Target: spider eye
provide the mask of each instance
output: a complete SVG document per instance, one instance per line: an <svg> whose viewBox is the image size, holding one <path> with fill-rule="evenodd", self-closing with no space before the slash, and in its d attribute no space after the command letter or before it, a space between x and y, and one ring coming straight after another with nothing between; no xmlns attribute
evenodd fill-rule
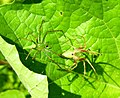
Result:
<svg viewBox="0 0 120 98"><path fill-rule="evenodd" d="M48 45L46 45L46 48L48 48Z"/></svg>
<svg viewBox="0 0 120 98"><path fill-rule="evenodd" d="M74 55L73 52L72 55Z"/></svg>

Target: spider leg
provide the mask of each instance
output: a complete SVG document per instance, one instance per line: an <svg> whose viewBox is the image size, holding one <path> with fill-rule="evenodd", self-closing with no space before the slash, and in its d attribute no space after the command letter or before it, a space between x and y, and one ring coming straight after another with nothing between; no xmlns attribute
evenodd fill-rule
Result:
<svg viewBox="0 0 120 98"><path fill-rule="evenodd" d="M29 34L32 34L32 32L30 32L23 38L18 38L19 40L23 40L22 39L27 41L35 43L32 39L27 39ZM33 34L32 36L34 36Z"/></svg>
<svg viewBox="0 0 120 98"><path fill-rule="evenodd" d="M32 51L32 49L31 49L25 59L26 60L27 60Z"/></svg>
<svg viewBox="0 0 120 98"><path fill-rule="evenodd" d="M37 40L36 38L35 34L34 36L32 32L29 32L26 37L28 37L29 34L31 34L33 38L34 37L36 40L36 42L35 42L32 40L27 39L27 40L32 42L35 43L39 43L40 39L40 35L38 34ZM39 33L41 30L42 26L45 21L43 19L42 22L39 28Z"/></svg>
<svg viewBox="0 0 120 98"><path fill-rule="evenodd" d="M45 21L43 19L42 22L39 28L39 33L41 30L42 26Z"/></svg>
<svg viewBox="0 0 120 98"><path fill-rule="evenodd" d="M49 30L51 31L47 31L43 38L42 43L44 42L45 38L46 37L48 33L59 32L61 32L65 38L67 38L64 33L63 30Z"/></svg>
<svg viewBox="0 0 120 98"><path fill-rule="evenodd" d="M37 40L38 44L41 40L40 37L41 39L41 30L45 21L43 19L42 22L39 28L39 31Z"/></svg>
<svg viewBox="0 0 120 98"><path fill-rule="evenodd" d="M96 70L95 69L88 59L86 59L86 60L91 67L96 74Z"/></svg>
<svg viewBox="0 0 120 98"><path fill-rule="evenodd" d="M50 60L54 63L61 69L63 68L56 62L46 53L45 54L48 58Z"/></svg>
<svg viewBox="0 0 120 98"><path fill-rule="evenodd" d="M84 44L83 48L86 48L86 41L84 36L80 36L84 39Z"/></svg>
<svg viewBox="0 0 120 98"><path fill-rule="evenodd" d="M72 66L71 65L70 69L73 70L77 67L77 63L74 59L74 62Z"/></svg>
<svg viewBox="0 0 120 98"><path fill-rule="evenodd" d="M79 37L83 38L84 42L83 46L80 46L79 49L85 49L86 47L86 41L83 35ZM78 42L76 43L80 43L77 39L79 38L75 36L75 38L74 39ZM77 36L78 36L78 35L77 34Z"/></svg>
<svg viewBox="0 0 120 98"><path fill-rule="evenodd" d="M83 35L80 37L83 38L84 41L84 45L79 47L81 49L85 49L86 47L86 41ZM79 43L80 43L78 40L76 41ZM76 39L77 39L77 38L76 37Z"/></svg>
<svg viewBox="0 0 120 98"><path fill-rule="evenodd" d="M85 61L83 61L84 71L84 75L86 75L86 68Z"/></svg>
<svg viewBox="0 0 120 98"><path fill-rule="evenodd" d="M35 57L38 51L36 51L33 56L32 59L35 59Z"/></svg>

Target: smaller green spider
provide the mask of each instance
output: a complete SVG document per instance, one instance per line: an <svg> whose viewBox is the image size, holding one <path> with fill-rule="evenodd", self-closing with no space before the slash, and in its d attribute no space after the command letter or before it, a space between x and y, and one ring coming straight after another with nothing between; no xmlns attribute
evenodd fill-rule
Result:
<svg viewBox="0 0 120 98"><path fill-rule="evenodd" d="M88 58L87 55L91 55L89 54L93 55L97 55L100 53L92 51L91 51L88 49L87 51L86 46L85 38L82 36L81 36L84 40L84 46L79 46L81 47L77 48L73 46L72 45L73 50L69 50L64 52L62 55L62 57L63 57L67 59L72 59L74 61L72 66L70 66L70 70L74 70L78 65L78 63L82 61L83 62L84 70L84 75L86 75L86 67L85 62L87 62L93 70L95 73L96 75L96 71L92 64Z"/></svg>
<svg viewBox="0 0 120 98"><path fill-rule="evenodd" d="M25 49L29 49L30 50L25 59L26 61L30 55L33 51L34 50L33 56L32 59L35 59L36 57L36 55L41 55L41 53L45 55L45 56L50 56L47 54L51 53L54 54L52 53L56 53L54 52L51 50L50 50L52 47L53 43L52 43L53 39L54 39L56 38L50 39L51 37L47 40L46 41L46 37L50 37L49 36L48 34L58 32L63 35L64 35L63 31L61 30L50 30L44 33L43 33L41 29L42 29L43 23L46 21L42 20L42 22L40 26L39 31L39 32L35 34L38 36L34 36L33 33L29 36L32 37L28 39L27 38L23 38L26 40L27 40L27 41L32 43L32 45L24 47L22 48ZM52 44L52 45L50 44L51 42ZM29 35L26 36L28 37ZM47 57L49 58L51 57Z"/></svg>

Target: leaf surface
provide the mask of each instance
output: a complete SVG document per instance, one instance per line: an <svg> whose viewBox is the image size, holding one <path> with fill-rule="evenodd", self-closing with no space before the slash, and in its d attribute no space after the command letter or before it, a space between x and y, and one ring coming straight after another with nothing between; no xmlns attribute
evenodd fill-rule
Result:
<svg viewBox="0 0 120 98"><path fill-rule="evenodd" d="M1 19L0 30L1 28L0 34L8 42L22 48L25 46L31 45L31 42L23 39L22 38L35 40L37 37L42 20L46 20L42 27L40 31L41 41L47 31L53 30L61 30L65 33L63 34L60 32L52 32L46 35L44 42L49 42L52 48L51 50L58 53L55 54L48 51L39 51L36 57L40 64L37 64L41 67L32 66L29 59L26 63L30 63L31 66L26 66L31 70L36 72L45 74L50 78L49 85L49 97L56 98L56 96L59 98L63 97L80 98L80 97L87 98L87 97L94 98L101 97L118 98L120 95L120 67L119 63L120 59L120 29L119 30L120 24L119 14L120 7L119 0L116 1L112 0L82 0L68 0L70 1L62 0L59 1L55 0L45 0L36 3L30 2L15 3L10 5L5 5L0 8L0 21ZM84 44L80 36L84 36L86 41L86 49L89 49L93 51L97 51L100 50L101 55L100 55L92 61L91 61L93 65L97 72L98 77L94 79L94 71L90 68L89 64L86 64L87 75L85 78L83 75L83 66L82 62L79 63L77 68L73 71L71 73L66 71L60 71L58 65L62 65L62 67L66 66L66 60L56 55L57 54L61 54L65 51L69 50L71 47L71 43L66 39L69 37L73 43L73 47L80 46ZM49 55L53 60L57 62L57 64L54 62L48 59L47 55ZM24 55L21 55L21 58L25 60L25 51ZM81 41L78 44L74 39ZM34 52L29 55L33 58ZM28 48L27 53L31 50ZM30 37L26 38L27 34ZM19 54L22 52L18 50ZM40 68L40 70L36 69ZM67 36L67 38L64 37ZM56 90L56 92L53 91ZM31 33L28 32L33 32Z"/></svg>

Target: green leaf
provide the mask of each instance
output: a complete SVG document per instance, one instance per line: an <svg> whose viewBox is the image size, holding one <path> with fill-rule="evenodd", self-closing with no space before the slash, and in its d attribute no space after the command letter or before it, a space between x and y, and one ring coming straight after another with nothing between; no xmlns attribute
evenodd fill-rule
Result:
<svg viewBox="0 0 120 98"><path fill-rule="evenodd" d="M48 88L47 77L44 75L39 74L32 71L31 71L25 67L22 63L19 58L19 55L17 51L15 46L13 45L11 45L6 42L1 38L3 37L0 37L0 50L6 59L17 74L21 81L28 90L28 91L31 95L33 98L37 98L42 97L47 98L48 94Z"/></svg>
<svg viewBox="0 0 120 98"><path fill-rule="evenodd" d="M9 4L13 2L15 0L0 0L0 5Z"/></svg>
<svg viewBox="0 0 120 98"><path fill-rule="evenodd" d="M8 90L4 92L3 91L0 95L0 98L11 98L9 97L14 98L25 98L24 94L21 92L17 90Z"/></svg>
<svg viewBox="0 0 120 98"><path fill-rule="evenodd" d="M114 1L116 0L68 0L70 1L64 0L45 0L41 2L28 2L16 3L9 5L5 5L0 7L0 30L1 28L0 34L6 41L17 46L21 58L21 62L25 63L28 68L33 71L43 74L47 75L49 79L49 98L60 98L62 97L67 98L69 97L74 98L78 98L82 97L84 98L88 97L92 98L95 97L95 98L99 97L118 98L120 95L120 67L119 63L120 59L120 32L120 21L119 17L120 13L119 14L120 7L119 2L120 0ZM83 72L83 64L81 61L78 65L76 69L71 72L66 71L61 69L59 69L58 65L64 68L67 64L66 59L59 57L58 54L62 54L63 52L68 50L72 48L71 46L77 47L84 44L80 36L84 36L86 41L86 49L90 49L90 50L95 52L99 50L101 54L96 58L89 58L96 70L97 74L97 79L95 78L95 74L88 64L86 64L87 76L84 77ZM23 47L31 46L33 43L24 39L31 39L35 42L38 36L39 29L43 19L46 22L42 26L40 32L41 36L40 37L42 41L46 32L52 30L61 30L65 33L57 32L48 33L45 39L44 43L40 43L44 46L48 41L51 48L46 51L42 50L37 53L35 62L33 59L35 64L31 64L32 60L31 59L34 55L35 51L32 52L27 60L25 61L27 55L31 49L25 49L25 52L21 51ZM68 36L73 44L73 45L67 40ZM49 60L47 56L50 56L53 60ZM57 53L50 53L49 50ZM79 40L80 42L79 44L75 39ZM70 66L72 62L68 62Z"/></svg>

